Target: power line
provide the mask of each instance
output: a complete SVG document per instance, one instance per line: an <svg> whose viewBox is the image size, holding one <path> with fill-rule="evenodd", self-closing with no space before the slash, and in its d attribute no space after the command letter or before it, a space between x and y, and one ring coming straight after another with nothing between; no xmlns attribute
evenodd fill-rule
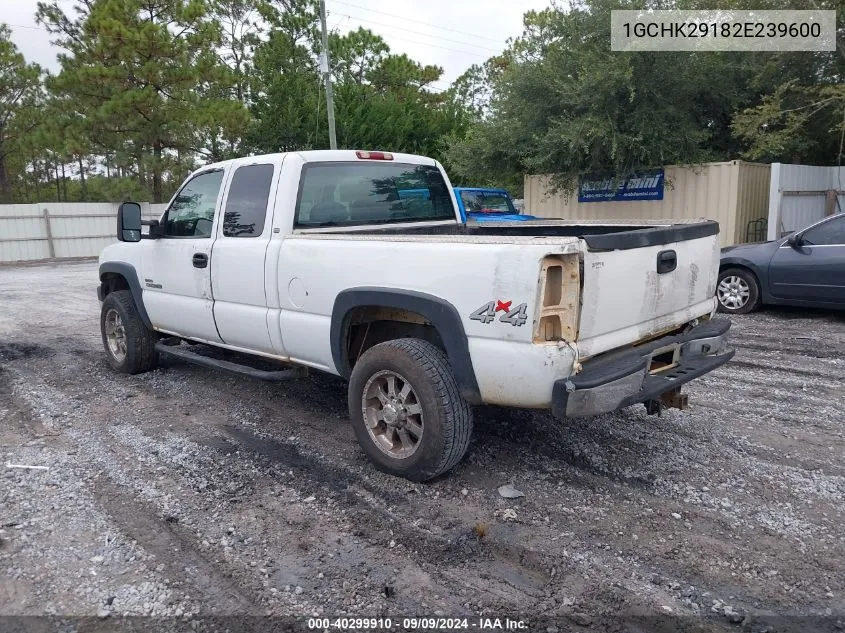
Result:
<svg viewBox="0 0 845 633"><path fill-rule="evenodd" d="M410 29L403 27L397 27L393 25L357 16L341 13L337 13L336 15L389 28L405 32L417 34L426 37L442 41L454 43L475 48L497 54L501 52L499 50L481 46L472 43L454 39L446 38L420 31Z"/></svg>
<svg viewBox="0 0 845 633"><path fill-rule="evenodd" d="M442 46L428 42L410 39L403 36L402 39L406 42L413 43L449 51L463 54L481 59L487 59L489 56L481 54L477 52L458 49ZM334 28L342 26L343 22L337 22L331 25ZM337 14L350 19L354 19L352 16Z"/></svg>
<svg viewBox="0 0 845 633"><path fill-rule="evenodd" d="M340 0L332 0L333 3L346 5L366 12L379 14L403 21L431 27L440 30L475 38L489 42L490 38L486 36L450 28L432 23L424 22L391 13L365 7ZM26 25L7 23L8 26L14 28L21 28L49 32L47 28L39 26ZM495 52L499 52L494 49L480 46L473 44L447 38L437 38L437 36L431 36L445 41L449 41L463 44ZM418 31L403 29L409 32L424 34ZM356 18L365 21L375 22L371 20L360 18Z"/></svg>
<svg viewBox="0 0 845 633"><path fill-rule="evenodd" d="M481 59L487 57L476 52L442 46L428 42L410 39L403 37L403 40L408 42L459 53ZM442 39L445 41L454 41L447 38L440 38L420 32L392 26L345 14L335 14L350 20L357 20L379 24L402 31L419 34L434 39ZM19 28L49 32L47 28L39 26L13 24L7 23L7 26L14 28ZM342 27L349 27L348 23L344 25L343 21L328 24L333 30ZM439 88L441 92L448 90L451 86L444 87L435 82L426 86L429 87ZM123 41L122 37L108 36L98 33L98 37L110 39L115 39Z"/></svg>
<svg viewBox="0 0 845 633"><path fill-rule="evenodd" d="M489 37L446 27L439 25L420 21L395 14L368 8L341 0L332 0L333 3L341 4L363 10L367 12L376 13L395 18L401 20L427 26L438 29L489 41Z"/></svg>
<svg viewBox="0 0 845 633"><path fill-rule="evenodd" d="M453 52L460 53L482 59L486 59L490 56L480 54L477 52L442 46L428 42L404 38L403 39L408 42L432 47ZM20 28L50 32L47 28L38 26L23 25L7 23L7 26L14 28ZM430 36L421 32L404 29L400 27L392 27L389 25L383 25L401 31L415 33L434 39L442 39L435 36ZM377 23L373 21L346 14L335 14L350 20ZM98 38L113 39L123 41L123 38L116 36L109 36L102 34L97 34ZM333 28L341 27L343 23L339 21L329 25ZM454 41L448 39L444 41ZM486 49L491 51L494 49Z"/></svg>
<svg viewBox="0 0 845 633"><path fill-rule="evenodd" d="M6 25L12 28L21 28L35 30L40 30L47 31L47 29L43 27L27 25L22 25L16 24L6 23Z"/></svg>

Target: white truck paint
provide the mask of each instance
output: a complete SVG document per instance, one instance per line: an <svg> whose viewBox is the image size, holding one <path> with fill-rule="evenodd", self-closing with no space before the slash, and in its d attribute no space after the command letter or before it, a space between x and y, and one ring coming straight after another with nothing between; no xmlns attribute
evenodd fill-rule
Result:
<svg viewBox="0 0 845 633"><path fill-rule="evenodd" d="M101 298L127 285L118 279L134 271L138 279L132 297L148 315L147 327L160 336L168 335L348 376L356 353L361 359L371 325L434 328L433 343L445 347L463 395L471 401L522 407L557 408L556 414L585 415L618 408L667 367L681 367L685 334L694 324L704 324L709 354L721 353L725 328L712 330L719 257L718 230L696 223L607 223L603 226L541 221L471 227L461 225L449 179L435 160L396 153L388 160L362 158L360 153L341 150L291 153L244 158L204 167L190 176L152 232L186 230L169 223L186 205L207 203L206 217L193 223L194 233L112 244L101 253ZM353 312L346 315L358 335L366 324L360 351L352 350L352 340L338 341L337 306L343 293L363 289L412 294L453 307L460 319L439 332L433 320L408 308L379 313L356 324ZM248 236L226 235L230 209L247 209L232 188L236 171L246 167L238 191L249 191L246 173L259 175L268 191L263 217ZM614 374L603 358L632 352L645 348L646 363L635 376ZM393 221L354 221L354 211L372 209L419 209L442 215L428 219L403 210ZM658 346L634 347L663 336L676 353L674 361L654 366ZM369 181L360 176L385 165L406 170L400 176ZM298 226L295 222L311 221L312 214L337 213L343 220L322 226ZM577 337L560 335L539 316L554 313ZM579 388L578 380L584 367L614 383L597 389L590 378ZM676 267L662 274L656 270L656 258L673 251ZM429 187L401 189L396 183L406 176L434 183ZM461 365L460 353L445 340L453 335L464 341L469 358ZM563 262L564 275L546 280L544 264ZM605 236L599 248L592 248L590 233ZM560 308L558 295L576 299ZM388 193L377 191L384 182L394 183ZM451 217L442 217L443 205L451 205ZM338 349L353 359L339 362ZM524 304L523 312L504 317Z"/></svg>

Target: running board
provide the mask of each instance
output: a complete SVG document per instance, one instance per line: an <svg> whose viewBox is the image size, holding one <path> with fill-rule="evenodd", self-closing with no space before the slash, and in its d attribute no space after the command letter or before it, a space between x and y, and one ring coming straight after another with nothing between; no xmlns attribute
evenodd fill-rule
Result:
<svg viewBox="0 0 845 633"><path fill-rule="evenodd" d="M159 353L176 357L190 363L223 370L261 380L268 381L282 381L292 379L300 373L295 369L289 369L273 371L260 370L244 365L212 358L195 353L174 345L160 341L156 343L155 348Z"/></svg>

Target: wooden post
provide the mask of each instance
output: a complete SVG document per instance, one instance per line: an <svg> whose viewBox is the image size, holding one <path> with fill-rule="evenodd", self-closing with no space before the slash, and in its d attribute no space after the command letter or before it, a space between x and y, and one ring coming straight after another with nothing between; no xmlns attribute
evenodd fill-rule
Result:
<svg viewBox="0 0 845 633"><path fill-rule="evenodd" d="M46 235L48 243L49 255L50 259L55 259L56 257L55 248L51 226L50 217L48 209L44 207L43 212L43 217L45 224Z"/></svg>
<svg viewBox="0 0 845 633"><path fill-rule="evenodd" d="M828 190L824 193L826 194L825 205L825 217L833 215L836 211L838 200L837 201L838 192L835 190Z"/></svg>

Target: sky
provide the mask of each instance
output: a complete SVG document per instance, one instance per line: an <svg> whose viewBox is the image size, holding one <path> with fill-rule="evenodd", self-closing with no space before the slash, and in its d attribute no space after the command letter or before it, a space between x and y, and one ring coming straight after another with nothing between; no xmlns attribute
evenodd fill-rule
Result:
<svg viewBox="0 0 845 633"><path fill-rule="evenodd" d="M542 9L550 5L550 0L390 0L326 0L329 28L343 33L361 27L367 28L384 37L393 53L404 53L420 63L438 65L444 69L444 76L435 84L434 89L444 89L473 64L482 62L505 48L507 39L521 34L523 13L532 9ZM50 35L35 23L34 17L38 0L0 0L0 22L7 22L12 29L12 39L28 61L33 61L53 72L58 71L57 49L50 44ZM60 0L60 4L71 15L73 0Z"/></svg>

